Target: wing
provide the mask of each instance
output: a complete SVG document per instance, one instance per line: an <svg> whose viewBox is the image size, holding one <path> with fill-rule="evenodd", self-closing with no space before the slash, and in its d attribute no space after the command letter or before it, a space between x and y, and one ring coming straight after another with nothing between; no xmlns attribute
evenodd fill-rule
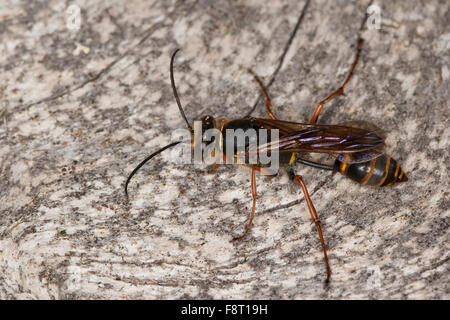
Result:
<svg viewBox="0 0 450 320"><path fill-rule="evenodd" d="M310 124L300 123L280 120L276 120L260 118L252 118L259 124L266 129L278 129L280 133L280 137L292 134L292 133L306 129L311 126ZM341 123L339 123L338 126L357 128L363 129L374 132L385 141L386 136L386 132L381 129L375 125L369 122L361 120L352 120Z"/></svg>
<svg viewBox="0 0 450 320"><path fill-rule="evenodd" d="M360 128L376 132L377 135L385 140L386 138L386 132L378 127L374 124L370 122L362 120L349 120L351 121L346 121L338 124L342 126L343 126Z"/></svg>
<svg viewBox="0 0 450 320"><path fill-rule="evenodd" d="M253 120L265 129L269 130L274 129L278 129L279 131L279 136L282 137L292 134L299 131L304 130L311 126L312 125L306 124L286 121L280 120L276 120L260 118L254 118Z"/></svg>
<svg viewBox="0 0 450 320"><path fill-rule="evenodd" d="M258 146L256 153L269 152L278 152L282 153L301 152L328 153L337 156L347 153L357 153L373 149L381 146L384 141L375 131L368 130L360 128L335 125L314 125L259 118L255 119L264 129L278 129L280 138L277 140Z"/></svg>
<svg viewBox="0 0 450 320"><path fill-rule="evenodd" d="M334 154L334 155L338 161L349 164L365 162L369 161L380 156L384 154L380 147L376 147L376 148L359 152L354 153Z"/></svg>

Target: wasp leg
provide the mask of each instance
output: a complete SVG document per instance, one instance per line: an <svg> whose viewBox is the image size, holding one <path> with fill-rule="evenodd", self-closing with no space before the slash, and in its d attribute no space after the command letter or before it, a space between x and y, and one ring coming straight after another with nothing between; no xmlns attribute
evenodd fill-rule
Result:
<svg viewBox="0 0 450 320"><path fill-rule="evenodd" d="M278 175L278 173L273 173L266 169L266 168L258 166L254 166L253 168L262 174L267 177L274 177Z"/></svg>
<svg viewBox="0 0 450 320"><path fill-rule="evenodd" d="M319 103L316 107L312 116L309 122L311 124L315 124L323 108L324 104L330 101L334 98L340 95L345 95L344 93L344 89L350 80L354 72L356 66L359 59L360 55L363 45L363 40L364 39L360 38L358 40L358 44L356 56L351 69L345 81L342 86L335 91L325 99L320 102Z"/></svg>
<svg viewBox="0 0 450 320"><path fill-rule="evenodd" d="M300 185L304 194L307 205L312 219L316 226L319 235L323 250L325 263L327 271L327 277L326 282L328 283L330 279L331 275L331 270L328 259L326 247L322 232L321 225L318 215L314 206L311 200L306 186L301 176L299 175L294 175L292 178L294 182Z"/></svg>
<svg viewBox="0 0 450 320"><path fill-rule="evenodd" d="M256 200L257 196L256 184L255 173L257 169L258 171L257 167L252 167L251 179L251 183L252 195L253 201L251 214L249 222L243 235L232 239L234 240L232 241L240 240L244 238L248 233L252 225L255 213Z"/></svg>
<svg viewBox="0 0 450 320"><path fill-rule="evenodd" d="M273 120L277 120L277 119L271 110L271 100L267 90L259 77L250 69L248 69L248 72L253 75L253 76L260 86L265 96L266 100L265 104L266 106L267 113L269 118Z"/></svg>
<svg viewBox="0 0 450 320"><path fill-rule="evenodd" d="M269 118L273 120L278 120L271 110L271 100L268 92L261 80L251 69L248 69L248 72L253 75L253 76L260 86L266 98L266 107L267 113ZM296 154L292 153L291 160L289 161L289 165L293 163L295 160L295 155Z"/></svg>
<svg viewBox="0 0 450 320"><path fill-rule="evenodd" d="M212 174L218 169L219 165L218 163L214 163L214 164L213 168L207 171L208 174Z"/></svg>
<svg viewBox="0 0 450 320"><path fill-rule="evenodd" d="M219 167L220 165L221 164L217 163L217 159L216 162L214 164L212 169L207 170L208 175L209 174L213 174ZM222 155L223 159L223 163L226 163L226 155L224 152Z"/></svg>

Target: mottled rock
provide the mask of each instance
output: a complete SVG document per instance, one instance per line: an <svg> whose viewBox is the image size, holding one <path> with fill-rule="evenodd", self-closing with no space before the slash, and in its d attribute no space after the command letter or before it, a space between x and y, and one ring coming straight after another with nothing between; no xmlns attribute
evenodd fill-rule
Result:
<svg viewBox="0 0 450 320"><path fill-rule="evenodd" d="M370 29L364 20L370 1L271 1L264 5L259 1L116 1L100 2L78 1L81 19L77 30L77 11L65 7L65 2L49 0L12 3L0 6L0 299L54 299L176 299L180 298L249 299L357 298L368 299L450 299L449 252L449 121L450 35L448 27L450 5L448 1L373 1L380 9L380 29L376 29L376 12L369 17ZM206 114L229 118L246 116L260 95L260 88L245 68L252 68L270 87L274 113L284 120L307 122L316 104L341 85L350 69L359 35L366 41L360 60L345 95L326 105L318 122L332 124L353 120L367 120L386 131L386 152L400 162L410 181L390 188L363 187L341 176L296 164L296 171L303 176L321 219L333 273L330 287L323 287L326 274L319 240L300 189L290 184L286 173L274 178L257 177L258 198L254 226L244 241L230 242L233 237L242 234L251 209L250 171L224 165L211 174L193 165L173 164L170 151L144 166L130 184L130 202L125 200L123 188L127 175L146 156L170 141L173 129L185 127L170 89L169 57L176 48L182 48L176 59L175 75L186 114L191 121ZM262 100L253 115L266 116Z"/></svg>

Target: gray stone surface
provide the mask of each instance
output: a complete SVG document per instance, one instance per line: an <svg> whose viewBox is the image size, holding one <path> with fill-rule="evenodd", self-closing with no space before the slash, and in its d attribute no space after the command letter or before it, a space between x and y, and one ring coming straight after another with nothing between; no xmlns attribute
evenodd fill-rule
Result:
<svg viewBox="0 0 450 320"><path fill-rule="evenodd" d="M296 299L311 298L344 299L353 298L450 299L449 254L449 108L450 14L448 1L374 1L381 9L381 29L369 30L363 22L369 1L310 1L292 42L288 44L306 1L200 1L74 1L81 9L80 30L69 30L71 19L64 1L0 1L0 299L54 299L162 299L195 298L234 299L243 298ZM196 119L205 114L228 118L245 116L259 96L260 89L245 69L251 67L267 84L276 72L271 89L275 113L282 119L307 122L316 103L341 84L351 64L359 34L366 40L359 64L344 96L327 105L319 122L333 124L351 120L368 120L387 131L386 151L401 163L409 178L409 182L384 189L359 186L339 174L333 175L297 164L296 171L304 177L322 221L333 273L330 287L324 287L325 270L319 241L300 190L290 184L285 173L276 178L258 177L258 200L254 227L243 242L231 242L232 237L242 233L251 209L250 171L227 165L210 174L195 166L170 164L169 153L146 165L130 184L131 202L125 200L123 186L127 175L144 157L171 140L170 131L184 126L171 92L168 70L170 55L176 47L183 48L177 57L175 74L188 119ZM253 115L264 116L264 106L260 103ZM286 46L287 50L280 70L276 69Z"/></svg>

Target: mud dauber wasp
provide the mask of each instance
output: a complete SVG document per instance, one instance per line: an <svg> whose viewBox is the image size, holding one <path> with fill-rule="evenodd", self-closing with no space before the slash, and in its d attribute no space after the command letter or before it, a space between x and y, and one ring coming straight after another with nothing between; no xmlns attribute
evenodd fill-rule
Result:
<svg viewBox="0 0 450 320"><path fill-rule="evenodd" d="M344 90L353 75L363 47L363 40L358 38L357 52L351 69L343 85L323 100L318 103L308 123L301 123L279 120L271 110L271 100L267 90L258 76L249 70L261 88L265 96L265 103L268 119L250 117L231 119L216 119L211 116L205 116L201 119L202 123L202 138L207 129L220 129L222 145L226 145L226 136L224 132L228 129L240 129L244 131L255 129L279 130L279 139L261 144L257 143L257 153L266 152L275 152L289 157L281 157L280 161L288 164L288 173L292 181L301 187L312 219L317 229L322 246L327 273L326 281L329 282L331 274L326 247L319 218L315 208L311 200L305 183L302 177L294 173L291 164L296 161L309 166L330 171L338 172L361 184L382 187L409 180L396 160L387 155L381 150L384 140L380 135L380 130L371 124L364 122L356 122L340 125L318 125L317 121L324 105L339 95L344 95ZM256 171L266 175L273 175L267 174L263 165L251 165L251 186L253 202L250 218L244 234L232 240L240 240L248 234L254 219L257 194L255 175ZM184 113L176 88L173 73L173 65L175 56L179 49L172 54L170 65L170 75L173 92L180 112L193 137L194 131ZM334 166L308 160L300 157L298 153L324 153L335 157ZM128 177L125 184L125 193L128 198L128 184L136 172L148 161L165 150L183 142L177 141L163 147L146 158L134 169ZM206 145L212 142L203 138L201 144ZM248 143L244 152L249 154ZM235 148L233 155L238 156ZM214 169L219 166L215 162Z"/></svg>

